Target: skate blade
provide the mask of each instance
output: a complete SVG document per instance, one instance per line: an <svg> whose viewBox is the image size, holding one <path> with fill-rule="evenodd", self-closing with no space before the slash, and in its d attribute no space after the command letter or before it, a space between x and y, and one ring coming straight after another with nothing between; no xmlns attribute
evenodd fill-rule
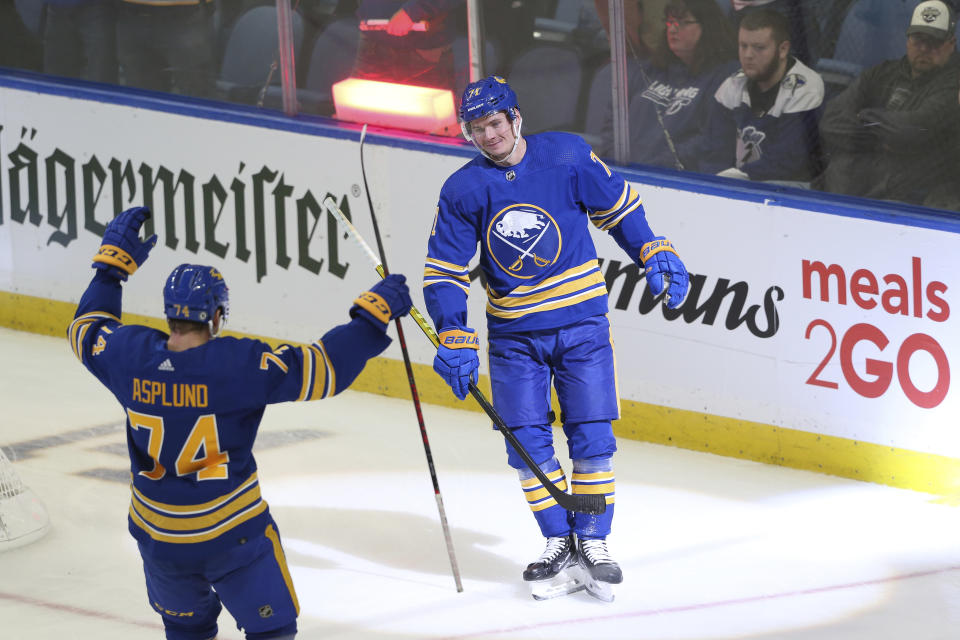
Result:
<svg viewBox="0 0 960 640"><path fill-rule="evenodd" d="M586 575L584 577L584 585L589 595L602 601L607 602L614 602L613 584L596 580ZM583 570L582 574L588 574L587 570Z"/></svg>
<svg viewBox="0 0 960 640"><path fill-rule="evenodd" d="M585 586L579 574L575 567L571 567L562 571L552 578L544 580L529 582L532 597L536 600L546 600L570 594L584 589Z"/></svg>

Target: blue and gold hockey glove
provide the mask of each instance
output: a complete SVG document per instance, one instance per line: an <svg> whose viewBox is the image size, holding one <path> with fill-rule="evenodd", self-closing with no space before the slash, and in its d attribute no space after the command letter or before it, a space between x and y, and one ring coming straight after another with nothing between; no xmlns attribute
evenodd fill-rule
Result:
<svg viewBox="0 0 960 640"><path fill-rule="evenodd" d="M363 293L355 299L349 313L351 318L361 316L385 332L391 320L406 315L410 310L412 303L404 276L400 274L390 274L375 285L368 291Z"/></svg>
<svg viewBox="0 0 960 640"><path fill-rule="evenodd" d="M674 309L680 306L684 300L688 291L689 277L686 269L671 242L661 236L641 246L641 259L649 288L654 296L658 296L666 290L664 302L669 309Z"/></svg>
<svg viewBox="0 0 960 640"><path fill-rule="evenodd" d="M475 385L478 381L479 357L478 358L479 341L476 331L469 328L460 329L455 327L442 330L439 334L439 344L433 365L434 370L450 385L456 397L462 401L469 392L469 384L471 380Z"/></svg>
<svg viewBox="0 0 960 640"><path fill-rule="evenodd" d="M92 267L102 270L121 281L126 281L148 257L149 253L156 243L157 235L153 235L144 241L140 240L139 234L144 221L152 216L148 207L135 207L122 212L107 225L99 250L93 259Z"/></svg>

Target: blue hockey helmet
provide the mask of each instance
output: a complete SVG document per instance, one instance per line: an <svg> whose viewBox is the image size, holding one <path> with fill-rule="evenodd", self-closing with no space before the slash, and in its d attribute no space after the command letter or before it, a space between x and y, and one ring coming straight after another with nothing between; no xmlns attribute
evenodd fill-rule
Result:
<svg viewBox="0 0 960 640"><path fill-rule="evenodd" d="M166 318L205 323L212 320L217 309L222 308L222 319L225 320L229 312L229 295L228 288L220 272L212 266L189 264L181 264L172 271L167 280L163 290L165 312Z"/></svg>
<svg viewBox="0 0 960 640"><path fill-rule="evenodd" d="M493 75L467 85L462 96L459 112L459 120L464 124L500 111L506 111L508 118L512 121L516 116L516 109L518 109L518 100L516 94L502 77Z"/></svg>

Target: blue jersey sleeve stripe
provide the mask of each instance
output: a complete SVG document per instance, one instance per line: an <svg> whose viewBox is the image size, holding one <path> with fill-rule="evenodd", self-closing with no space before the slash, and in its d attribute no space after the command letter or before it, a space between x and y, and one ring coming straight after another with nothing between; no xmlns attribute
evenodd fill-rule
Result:
<svg viewBox="0 0 960 640"><path fill-rule="evenodd" d="M317 339L310 347L315 352L323 366L323 374L324 382L322 392L319 398L326 398L333 394L335 389L335 377L332 363L324 345L321 340Z"/></svg>
<svg viewBox="0 0 960 640"><path fill-rule="evenodd" d="M640 207L640 202L638 199L634 204L634 205L628 208L615 218L607 221L601 226L599 226L600 230L607 231L617 226L625 217Z"/></svg>
<svg viewBox="0 0 960 640"><path fill-rule="evenodd" d="M453 274L467 274L469 270L467 265L459 265L428 256L426 259L425 264L430 267Z"/></svg>
<svg viewBox="0 0 960 640"><path fill-rule="evenodd" d="M469 294L469 287L458 281L445 278L439 278L435 279L431 278L432 279L425 279L423 285L424 287L444 283L453 285L462 290L465 294Z"/></svg>
<svg viewBox="0 0 960 640"><path fill-rule="evenodd" d="M456 272L455 273L436 269L428 265L425 267L423 275L425 279L428 278L435 278L439 277L444 278L451 278L467 284L469 285L470 280L468 271Z"/></svg>
<svg viewBox="0 0 960 640"><path fill-rule="evenodd" d="M630 197L625 206L603 212L596 212L590 215L591 222L598 228L602 230L608 230L617 224L624 216L638 208L642 202L638 194L630 187Z"/></svg>
<svg viewBox="0 0 960 640"><path fill-rule="evenodd" d="M88 321L78 325L75 327L76 334L74 337L71 345L74 353L78 360L82 363L83 361L83 343L87 332L92 322Z"/></svg>
<svg viewBox="0 0 960 640"><path fill-rule="evenodd" d="M115 316L108 313L98 311L84 314L74 319L68 329L68 338L75 356L82 362L84 336L91 325L96 322L102 320L113 320L119 323L121 321Z"/></svg>
<svg viewBox="0 0 960 640"><path fill-rule="evenodd" d="M312 353L315 371L312 390L308 399L312 400L326 398L329 394L329 374L328 360L323 350L315 343L309 346Z"/></svg>
<svg viewBox="0 0 960 640"><path fill-rule="evenodd" d="M296 401L305 401L308 399L313 386L314 370L313 353L307 346L299 346L302 374L301 391Z"/></svg>
<svg viewBox="0 0 960 640"><path fill-rule="evenodd" d="M628 183L624 183L624 187L621 193L615 204L607 210L595 211L590 217L601 217L619 210L625 203L632 190Z"/></svg>

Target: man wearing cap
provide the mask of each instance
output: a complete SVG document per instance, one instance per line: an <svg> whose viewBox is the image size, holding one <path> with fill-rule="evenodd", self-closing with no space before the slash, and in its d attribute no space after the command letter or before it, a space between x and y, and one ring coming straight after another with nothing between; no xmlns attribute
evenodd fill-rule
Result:
<svg viewBox="0 0 960 640"><path fill-rule="evenodd" d="M960 108L957 97L960 86L960 58L956 51L956 16L943 0L925 0L916 6L906 33L906 55L899 60L889 60L867 70L836 98L828 103L820 127L822 141L828 153L828 164L820 186L827 191L918 204L930 204L930 195L946 185L955 174L956 152L960 138Z"/></svg>

